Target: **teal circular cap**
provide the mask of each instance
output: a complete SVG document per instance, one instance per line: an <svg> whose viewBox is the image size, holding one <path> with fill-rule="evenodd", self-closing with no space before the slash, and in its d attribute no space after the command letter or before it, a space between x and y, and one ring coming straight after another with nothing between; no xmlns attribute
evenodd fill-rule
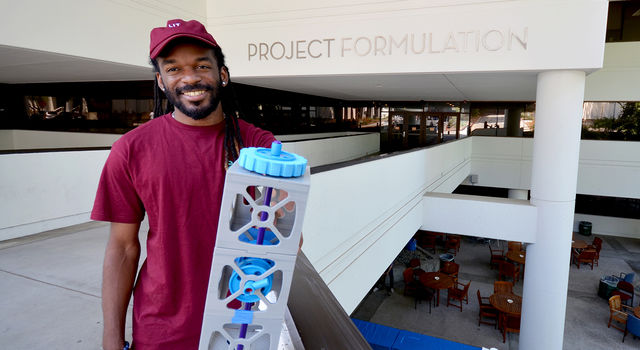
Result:
<svg viewBox="0 0 640 350"><path fill-rule="evenodd" d="M270 149L253 147L241 148L238 160L239 165L247 170L261 174L277 177L298 177L304 174L307 164L307 160L303 157L293 153L282 151L282 145L280 141L274 141Z"/></svg>

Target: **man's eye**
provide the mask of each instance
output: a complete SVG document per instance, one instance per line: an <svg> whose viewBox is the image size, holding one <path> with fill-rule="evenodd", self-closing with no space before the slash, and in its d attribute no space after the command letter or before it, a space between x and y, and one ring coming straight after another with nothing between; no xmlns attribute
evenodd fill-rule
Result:
<svg viewBox="0 0 640 350"><path fill-rule="evenodd" d="M198 69L204 70L209 69L212 67L205 65L201 65L197 66L197 70Z"/></svg>
<svg viewBox="0 0 640 350"><path fill-rule="evenodd" d="M167 68L166 71L168 73L177 72L178 70L178 69L174 67L169 67L171 68Z"/></svg>

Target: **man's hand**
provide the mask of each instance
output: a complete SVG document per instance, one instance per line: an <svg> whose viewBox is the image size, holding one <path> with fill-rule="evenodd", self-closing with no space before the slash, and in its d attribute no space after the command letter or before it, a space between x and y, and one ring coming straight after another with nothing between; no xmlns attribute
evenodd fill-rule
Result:
<svg viewBox="0 0 640 350"><path fill-rule="evenodd" d="M102 303L104 327L103 332L103 350L122 350L124 346L124 333L127 309L136 275L140 253L140 244L138 238L139 224L111 223L111 233L106 247L103 271L102 296Z"/></svg>

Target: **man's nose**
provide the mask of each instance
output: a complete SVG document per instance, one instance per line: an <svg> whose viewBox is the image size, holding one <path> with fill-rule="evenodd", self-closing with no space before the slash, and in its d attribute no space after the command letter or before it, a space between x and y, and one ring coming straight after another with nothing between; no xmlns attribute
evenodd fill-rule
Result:
<svg viewBox="0 0 640 350"><path fill-rule="evenodd" d="M187 84L192 85L201 81L201 78L194 69L189 69L185 70L185 73L182 78L183 83Z"/></svg>

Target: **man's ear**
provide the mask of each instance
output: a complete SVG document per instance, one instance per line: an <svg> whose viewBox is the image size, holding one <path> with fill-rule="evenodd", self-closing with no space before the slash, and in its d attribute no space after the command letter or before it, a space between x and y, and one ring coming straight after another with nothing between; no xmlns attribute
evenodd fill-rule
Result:
<svg viewBox="0 0 640 350"><path fill-rule="evenodd" d="M220 68L220 77L222 85L225 86L229 84L230 80L229 74L228 70L226 66L224 66Z"/></svg>
<svg viewBox="0 0 640 350"><path fill-rule="evenodd" d="M163 92L165 91L165 87L161 76L159 72L156 72L156 79L159 87Z"/></svg>

